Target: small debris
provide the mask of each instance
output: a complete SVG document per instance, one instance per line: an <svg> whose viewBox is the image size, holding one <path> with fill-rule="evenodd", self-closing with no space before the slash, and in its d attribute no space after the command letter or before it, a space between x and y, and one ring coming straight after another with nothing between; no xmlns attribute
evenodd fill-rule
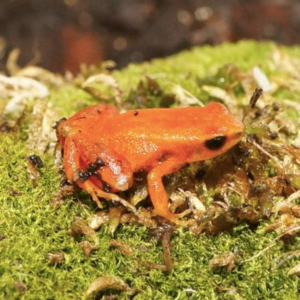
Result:
<svg viewBox="0 0 300 300"><path fill-rule="evenodd" d="M171 205L171 210L174 211L176 207L181 207L179 206L183 205L186 201L190 209L196 217L198 217L202 215L206 210L206 208L197 195L198 194L188 191L184 191L183 189L179 188L178 187L178 191L173 192L169 198L173 201Z"/></svg>
<svg viewBox="0 0 300 300"><path fill-rule="evenodd" d="M92 236L96 235L95 231L90 227L85 224L82 218L78 217L75 217L75 223L68 232L69 232L70 235L74 237L83 236Z"/></svg>
<svg viewBox="0 0 300 300"><path fill-rule="evenodd" d="M175 97L175 99L180 105L181 106L185 107L186 106L197 105L201 107L204 107L204 104L196 97L179 85L174 83L171 83L172 87L172 91Z"/></svg>
<svg viewBox="0 0 300 300"><path fill-rule="evenodd" d="M157 226L157 221L153 218L152 217L152 212L149 210L145 209L141 209L138 214L132 213L125 213L121 216L120 223L125 224L136 224L145 225L146 227L153 228Z"/></svg>
<svg viewBox="0 0 300 300"><path fill-rule="evenodd" d="M91 283L86 292L85 295L86 298L90 297L93 293L101 291L105 289L109 289L123 291L127 291L129 294L131 291L130 287L123 281L119 278L115 276L110 275L106 275L98 278L93 282Z"/></svg>
<svg viewBox="0 0 300 300"><path fill-rule="evenodd" d="M109 221L109 219L108 212L104 211L100 211L93 215L89 216L88 220L88 224L92 229L97 230L104 224L108 223Z"/></svg>
<svg viewBox="0 0 300 300"><path fill-rule="evenodd" d="M65 258L63 253L48 253L47 256L48 260L49 258L49 263L52 265L58 265L62 264Z"/></svg>
<svg viewBox="0 0 300 300"><path fill-rule="evenodd" d="M122 214L127 210L122 206L114 206L116 207L111 207L109 210L108 219L109 217L109 223L108 232L111 234L113 234L120 223L121 218Z"/></svg>
<svg viewBox="0 0 300 300"><path fill-rule="evenodd" d="M257 66L253 68L253 76L255 80L258 85L263 91L267 93L271 91L271 84L265 73L258 67Z"/></svg>
<svg viewBox="0 0 300 300"><path fill-rule="evenodd" d="M165 269L165 271L171 271L173 266L173 263L171 253L171 237L175 229L175 227L169 223L165 222L160 218L158 218L159 220L159 226L150 230L150 236L156 240L161 241L163 248L163 254Z"/></svg>
<svg viewBox="0 0 300 300"><path fill-rule="evenodd" d="M36 155L30 155L28 158L29 161L30 159L30 162L38 168L43 168L43 163L40 157Z"/></svg>
<svg viewBox="0 0 300 300"><path fill-rule="evenodd" d="M146 199L148 195L149 194L147 185L146 184L144 185L139 185L135 190L133 194L130 199L130 203L135 206L136 205L140 202Z"/></svg>
<svg viewBox="0 0 300 300"><path fill-rule="evenodd" d="M300 276L300 264L298 264L295 266L290 270L289 271L287 274L290 275L297 274L295 275Z"/></svg>
<svg viewBox="0 0 300 300"><path fill-rule="evenodd" d="M121 241L113 240L112 239L109 243L109 244L110 247L114 247L118 249L123 255L127 256L131 256L133 253L133 252L132 248L128 245Z"/></svg>
<svg viewBox="0 0 300 300"><path fill-rule="evenodd" d="M298 224L294 224L290 227L284 232L275 238L273 240L270 244L266 247L250 258L246 260L242 261L245 262L251 261L259 257L265 252L271 248L276 245L276 241L280 239L286 235L288 234L288 235L292 236L300 231L300 226L296 225Z"/></svg>
<svg viewBox="0 0 300 300"><path fill-rule="evenodd" d="M293 229L299 226L300 226L300 220L292 215L290 214L282 214L278 219L268 226L265 230L266 232L270 232L276 230L281 232L285 231L289 231L289 230L293 231Z"/></svg>
<svg viewBox="0 0 300 300"><path fill-rule="evenodd" d="M57 74L55 74L45 69L35 66L31 65L17 71L14 75L20 77L24 77L33 79L43 83L48 86L56 87L60 87L64 84L64 80L61 75Z"/></svg>
<svg viewBox="0 0 300 300"><path fill-rule="evenodd" d="M235 266L236 261L239 256L239 255L235 253L229 252L230 253L216 254L215 254L213 258L209 261L209 268L214 269L220 267L226 267L228 271L231 271Z"/></svg>
<svg viewBox="0 0 300 300"><path fill-rule="evenodd" d="M44 167L43 166L42 160L39 157L35 155L30 155L32 156L27 157L27 172L31 181L32 181L33 185L35 186L40 177L40 172L39 174L38 168Z"/></svg>
<svg viewBox="0 0 300 300"><path fill-rule="evenodd" d="M288 254L287 257L286 257L283 259L277 264L276 265L274 268L274 269L278 269L282 267L284 264L292 259L296 256L299 256L300 255L300 251L295 251L291 252L289 253L291 254L285 253Z"/></svg>
<svg viewBox="0 0 300 300"><path fill-rule="evenodd" d="M66 185L60 188L52 195L50 203L52 207L60 207L63 203L64 198L68 196L73 195L75 191L75 187L72 185Z"/></svg>
<svg viewBox="0 0 300 300"><path fill-rule="evenodd" d="M41 98L48 96L49 92L47 87L39 82L33 79L25 77L20 76L10 77L5 76L0 74L0 89L2 93L2 98L11 98L11 100L7 106L6 105L5 113L11 113L15 112L16 106L20 101L25 99L34 97Z"/></svg>
<svg viewBox="0 0 300 300"><path fill-rule="evenodd" d="M80 244L80 245L84 251L85 256L88 257L89 257L92 251L95 250L99 249L99 247L97 246L93 246L90 242L86 241L82 241Z"/></svg>
<svg viewBox="0 0 300 300"><path fill-rule="evenodd" d="M188 288L189 289L185 289L186 295L187 296L189 297L193 295L196 291L196 290Z"/></svg>
<svg viewBox="0 0 300 300"><path fill-rule="evenodd" d="M257 102L261 96L263 92L263 89L259 88L261 89L258 89L256 88L253 94L250 99L250 106L253 110L254 109Z"/></svg>
<svg viewBox="0 0 300 300"><path fill-rule="evenodd" d="M103 95L99 90L96 85L102 84L112 89L117 106L121 105L123 101L123 93L118 83L115 78L108 74L102 73L101 74L93 75L91 76L87 79L81 84L82 88L96 96L97 96L99 93L101 101L103 99ZM97 92L94 94L93 91Z"/></svg>
<svg viewBox="0 0 300 300"><path fill-rule="evenodd" d="M83 249L86 256L90 256L91 251L99 249L99 238L94 230L90 227L86 225L82 218L76 217L75 218L75 223L68 232L72 236L76 238L84 236L89 237L94 241L94 245L87 241L83 241L79 244Z"/></svg>
<svg viewBox="0 0 300 300"><path fill-rule="evenodd" d="M144 266L149 270L154 270L152 269L163 271L167 271L167 268L165 264L158 264L146 261L140 260L136 260L140 263L139 264Z"/></svg>
<svg viewBox="0 0 300 300"><path fill-rule="evenodd" d="M6 105L2 114L1 122L1 130L3 131L5 127L11 129L16 127L22 118L27 108L29 102L33 99L44 99L41 101L45 101L44 97L47 97L49 93L48 88L39 82L35 80L29 78L23 77L8 77L0 74L0 83L1 97L9 99Z"/></svg>
<svg viewBox="0 0 300 300"><path fill-rule="evenodd" d="M19 281L15 281L14 284L15 289L22 293L23 295L26 291L27 293L27 288L24 284Z"/></svg>
<svg viewBox="0 0 300 300"><path fill-rule="evenodd" d="M205 85L203 86L202 87L203 91L204 91L210 95L211 97L219 99L223 101L226 105L226 106L231 107L235 105L236 105L236 101L233 95L225 90L221 88L215 86L211 86Z"/></svg>
<svg viewBox="0 0 300 300"><path fill-rule="evenodd" d="M154 95L161 94L162 92L162 90L160 86L157 81L153 78L149 76L145 76L145 77L147 84L148 90Z"/></svg>
<svg viewBox="0 0 300 300"><path fill-rule="evenodd" d="M53 150L56 144L56 135L53 129L53 123L57 120L57 116L55 112L49 107L48 102L44 99L36 99L34 103L33 111L29 115L30 120L29 123L27 146L30 153L36 152L40 153L44 153L49 149Z"/></svg>
<svg viewBox="0 0 300 300"><path fill-rule="evenodd" d="M171 271L173 267L173 264L171 252L171 238L173 231L169 230L170 231L167 231L163 234L162 239L163 253L164 263L166 267L166 271Z"/></svg>

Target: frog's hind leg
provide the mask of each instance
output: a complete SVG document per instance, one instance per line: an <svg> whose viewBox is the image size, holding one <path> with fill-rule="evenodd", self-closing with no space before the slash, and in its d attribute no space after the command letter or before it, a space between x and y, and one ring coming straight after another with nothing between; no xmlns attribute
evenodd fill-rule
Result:
<svg viewBox="0 0 300 300"><path fill-rule="evenodd" d="M186 214L185 212L182 214L175 214L170 212L168 204L168 197L162 182L162 177L166 175L170 174L180 169L184 164L176 162L169 160L167 160L158 165L148 173L147 180L148 180L149 192L154 209L154 214L161 216L177 224L182 225L186 225L188 222L177 220Z"/></svg>
<svg viewBox="0 0 300 300"><path fill-rule="evenodd" d="M77 185L89 193L100 208L103 208L98 198L105 198L105 199L122 203L128 209L136 213L136 209L128 202L117 195L101 190L102 182L95 177L93 181L89 176L85 178L86 174L85 169L88 164L88 161L96 161L97 158L102 160L104 165L99 171L99 175L105 178L109 178L113 181L112 184L114 184L116 179L116 187L126 189L131 185L132 180L132 175L128 169L128 166L125 161L122 161L123 170L121 167L117 168L112 162L118 161L119 157L115 157L115 153L109 153L108 149L104 146L100 148L100 145L93 145L91 141L80 136L80 139L69 138L65 141L64 162L64 166L67 179L71 183L76 182ZM80 140L83 144L79 144L74 141ZM115 170L115 175L110 173ZM86 147L83 145L91 145L90 147ZM101 175L105 172L106 177ZM125 164L127 168L124 169Z"/></svg>
<svg viewBox="0 0 300 300"><path fill-rule="evenodd" d="M76 144L77 148L80 153L80 160L88 176L93 176L92 181L101 182L105 184L107 188L106 192L115 191L124 191L130 188L133 182L133 173L130 164L127 159L113 150L101 141L94 141L88 137L83 137L81 134L80 138L76 139Z"/></svg>

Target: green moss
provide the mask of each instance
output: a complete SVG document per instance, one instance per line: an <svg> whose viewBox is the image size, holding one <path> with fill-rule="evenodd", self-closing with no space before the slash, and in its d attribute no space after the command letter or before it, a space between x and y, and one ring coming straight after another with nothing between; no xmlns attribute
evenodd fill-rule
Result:
<svg viewBox="0 0 300 300"><path fill-rule="evenodd" d="M54 167L52 154L41 155L44 164L40 179L35 187L28 178L26 167L27 147L22 134L6 133L0 135L0 280L0 299L82 299L87 288L94 279L105 274L116 275L126 282L130 287L139 291L133 299L298 299L298 277L287 275L288 270L297 263L296 257L278 269L274 268L287 250L279 242L254 260L246 261L271 243L276 234L265 234L263 230L267 225L266 221L256 229L244 224L234 228L231 232L226 232L213 236L200 235L196 237L183 228L175 232L172 241L172 255L175 263L172 271L168 273L157 270L148 270L140 260L156 263L163 263L162 246L152 241L149 246L148 230L144 227L132 226L120 226L114 234L114 239L122 240L133 248L134 254L129 257L123 255L116 249L109 248L108 243L111 238L105 226L97 233L100 240L100 249L93 252L87 259L78 243L68 232L76 216L85 219L96 209L94 203L84 204L74 197L67 198L60 209L52 208L49 203L52 193L59 188L59 175ZM272 53L275 48L273 43L257 43L249 41L236 44L226 44L216 47L195 48L168 58L138 65L131 65L124 70L114 72L113 76L118 80L127 97L145 75L154 76L166 93L171 89L170 82L178 84L197 97L202 95L199 85L199 81L215 75L224 65L233 63L243 71L247 71L257 64L269 75L276 74L276 69L271 65ZM67 116L87 105L96 102L95 98L73 86L69 86L51 91L50 102L54 109L62 116ZM240 256L234 269L230 272L223 268L211 270L207 264L215 254L237 251ZM50 265L47 259L47 253L64 253L65 261L59 266ZM300 58L300 48L282 48L283 52ZM14 282L21 282L28 291L22 292L15 287ZM279 100L287 95L283 88L277 95ZM299 248L299 238L295 238L293 249ZM186 293L187 289L195 290L194 294L188 297ZM120 293L120 299L128 299L125 293Z"/></svg>
<svg viewBox="0 0 300 300"><path fill-rule="evenodd" d="M73 86L73 85L57 88L52 90L50 95L49 100L53 109L57 111L57 113L63 116L71 115L90 104L95 103L95 99L87 93L81 89Z"/></svg>
<svg viewBox="0 0 300 300"><path fill-rule="evenodd" d="M224 44L214 48L209 46L200 48L195 48L190 51L186 51L163 60L159 59L154 60L150 63L146 63L138 65L134 64L130 65L126 70L126 76L124 76L124 71L115 72L114 76L118 81L123 89L127 90L131 88L135 88L140 78L146 75L154 76L158 82L165 86L170 82L178 84L189 91L197 97L201 93L196 78L201 78L214 75L218 72L219 68L231 63L246 71L252 66L259 64L265 70L268 75L269 72L268 63L271 58L272 50L275 46L273 43L267 43L259 44L250 41L248 42L241 42L237 44Z"/></svg>

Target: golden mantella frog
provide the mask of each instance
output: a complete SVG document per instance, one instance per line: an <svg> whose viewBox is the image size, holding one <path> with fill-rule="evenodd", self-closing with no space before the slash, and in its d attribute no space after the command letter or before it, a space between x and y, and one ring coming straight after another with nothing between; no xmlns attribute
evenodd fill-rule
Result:
<svg viewBox="0 0 300 300"><path fill-rule="evenodd" d="M154 209L153 213L174 222L178 220L179 216L169 211L168 204L168 197L162 182L162 177L178 170L186 164L215 157L225 152L239 142L244 135L245 127L243 123L230 114L224 105L217 103L211 103L204 107L194 107L162 109L144 109L119 113L113 105L94 105L80 111L68 119L58 123L57 130L57 137L64 151L63 162L67 179L71 183L76 182L79 187L87 191L101 208L100 198L122 202L127 202L114 193L128 189L132 186L134 173L141 171L146 172L149 192Z"/></svg>

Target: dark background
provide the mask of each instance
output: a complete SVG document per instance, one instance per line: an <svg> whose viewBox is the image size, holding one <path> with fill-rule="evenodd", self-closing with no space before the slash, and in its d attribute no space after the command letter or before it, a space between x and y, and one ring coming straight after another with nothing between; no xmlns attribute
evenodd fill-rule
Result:
<svg viewBox="0 0 300 300"><path fill-rule="evenodd" d="M80 63L92 64L104 60L112 59L117 63L117 67L123 67L132 62L138 62L151 59L155 57L163 57L194 46L206 44L214 45L227 41L235 42L241 39L273 40L286 45L300 44L300 0L153 0L0 0L0 71L5 69L5 64L9 52L14 48L18 48L22 51L18 63L23 66L31 62L55 72L63 72L67 70L77 73Z"/></svg>

